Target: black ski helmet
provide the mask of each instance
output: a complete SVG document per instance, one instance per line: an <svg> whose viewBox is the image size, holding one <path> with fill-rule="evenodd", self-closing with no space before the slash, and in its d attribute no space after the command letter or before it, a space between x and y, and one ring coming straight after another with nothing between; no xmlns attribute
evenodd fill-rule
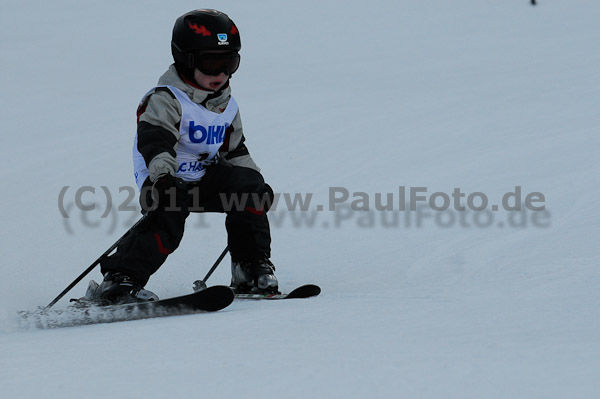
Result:
<svg viewBox="0 0 600 399"><path fill-rule="evenodd" d="M225 13L211 9L199 9L187 13L179 17L174 24L171 46L173 58L178 71L188 78L193 78L193 72L200 53L210 51L229 51L237 53L241 48L241 42L239 32L235 24Z"/></svg>

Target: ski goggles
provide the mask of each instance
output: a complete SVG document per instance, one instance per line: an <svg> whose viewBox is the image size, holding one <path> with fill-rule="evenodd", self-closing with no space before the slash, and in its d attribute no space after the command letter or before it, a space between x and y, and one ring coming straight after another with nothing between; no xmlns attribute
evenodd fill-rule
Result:
<svg viewBox="0 0 600 399"><path fill-rule="evenodd" d="M216 76L222 72L230 76L238 69L240 62L240 55L236 52L231 51L229 52L210 52L200 53L195 56L195 67L205 75Z"/></svg>

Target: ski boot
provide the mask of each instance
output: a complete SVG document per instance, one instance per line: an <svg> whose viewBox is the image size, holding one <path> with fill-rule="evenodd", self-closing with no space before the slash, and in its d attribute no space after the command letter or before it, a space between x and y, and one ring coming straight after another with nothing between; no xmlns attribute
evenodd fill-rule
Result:
<svg viewBox="0 0 600 399"><path fill-rule="evenodd" d="M279 294L278 285L278 281L274 274L276 268L268 258L254 260L237 262L232 260L232 273L231 288L237 293Z"/></svg>
<svg viewBox="0 0 600 399"><path fill-rule="evenodd" d="M117 272L107 272L104 277L104 281L100 284L91 281L85 297L96 298L103 302L110 304L117 304L158 300L158 296L151 291L143 289L141 284L125 274Z"/></svg>

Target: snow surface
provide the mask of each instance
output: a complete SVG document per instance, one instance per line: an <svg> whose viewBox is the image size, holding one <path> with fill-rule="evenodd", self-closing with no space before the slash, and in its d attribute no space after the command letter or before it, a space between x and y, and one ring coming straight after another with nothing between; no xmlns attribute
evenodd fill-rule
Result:
<svg viewBox="0 0 600 399"><path fill-rule="evenodd" d="M540 0L535 8L527 0L381 1L185 1L3 1L0 14L1 168L0 395L4 398L124 397L441 398L600 398L599 195L600 2ZM238 302L218 313L51 330L20 329L14 311L47 304L137 219L136 212L113 210L101 219L107 202L102 186L113 195L113 206L123 203L133 182L130 160L137 102L170 64L170 31L177 16L200 6L223 9L236 21L243 39L242 65L231 83L242 111L248 146L270 184L280 193L314 193L313 205L324 204L324 212L288 212L282 207L272 214L273 258L284 291L307 281L321 284L324 293L316 299L279 302ZM488 227L477 227L475 212L428 213L419 225L405 222L407 213L327 211L330 186L370 194L372 210L376 193L398 193L398 187L427 187L429 192L484 192L492 204L519 185L524 193L543 192L547 212L513 214L499 210ZM226 243L222 214L190 218L183 244L147 286L163 297L191 292L192 282L203 276ZM83 203L99 205L95 211L80 212L74 204L76 190L89 185L97 191L83 193ZM228 284L228 258L209 281L213 284ZM62 204L71 218L60 216L58 194L68 185ZM86 284L81 282L68 296L82 296ZM317 217L301 225L291 217ZM56 307L68 306L65 298Z"/></svg>

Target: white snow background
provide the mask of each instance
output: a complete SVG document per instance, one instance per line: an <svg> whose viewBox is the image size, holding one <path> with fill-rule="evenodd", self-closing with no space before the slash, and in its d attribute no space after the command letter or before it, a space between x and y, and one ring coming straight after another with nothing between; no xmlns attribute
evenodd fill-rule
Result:
<svg viewBox="0 0 600 399"><path fill-rule="evenodd" d="M3 1L0 7L1 232L0 293L0 396L4 398L191 398L269 397L298 398L590 398L600 397L599 175L600 2L579 0L540 0L535 8L527 0L383 1L126 1ZM134 186L131 156L137 102L171 63L170 38L173 23L179 15L202 6L222 9L236 21L242 36L242 65L232 80L233 93L240 104L248 146L268 182L280 193L314 193L313 204L324 204L324 212L286 212L284 205L271 214L274 261L283 291L310 281L322 286L322 295L314 299L277 302L236 302L218 313L49 330L19 329L15 311L47 304L130 226L139 215L113 209L102 219L107 202L102 186L113 196L113 207L124 203L128 193L119 187ZM374 211L375 193L398 193L398 187L427 187L428 192L484 192L493 204L520 185L524 193L544 193L546 213L487 212L479 220L474 212L427 212L418 226L413 214ZM226 243L223 215L191 216L181 246L146 286L162 297L190 293L193 281L203 277ZM344 187L350 192L369 193L371 212L328 211L329 187ZM97 191L83 193L83 203L97 203L97 210L83 213L74 204L76 190L88 185ZM101 279L97 269L55 306L65 308L69 298L83 295L88 278ZM229 284L228 257L208 283ZM62 204L71 217L60 216L59 192L68 185ZM291 217L316 217L299 223Z"/></svg>

